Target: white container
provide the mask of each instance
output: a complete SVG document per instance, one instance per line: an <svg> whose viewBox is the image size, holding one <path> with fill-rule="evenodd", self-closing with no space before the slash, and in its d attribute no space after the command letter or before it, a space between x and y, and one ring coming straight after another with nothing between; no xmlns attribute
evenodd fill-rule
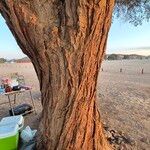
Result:
<svg viewBox="0 0 150 150"><path fill-rule="evenodd" d="M11 81L11 87L18 86L19 84L17 80L17 78L13 78Z"/></svg>
<svg viewBox="0 0 150 150"><path fill-rule="evenodd" d="M3 118L0 122L0 126L8 125L12 124L13 125L18 125L20 131L23 127L24 125L24 119L22 115L17 115L19 116L12 116Z"/></svg>

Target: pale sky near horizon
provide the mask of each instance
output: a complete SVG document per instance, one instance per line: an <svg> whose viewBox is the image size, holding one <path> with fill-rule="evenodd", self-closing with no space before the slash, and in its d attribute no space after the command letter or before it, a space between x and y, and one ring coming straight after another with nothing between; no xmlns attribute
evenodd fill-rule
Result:
<svg viewBox="0 0 150 150"><path fill-rule="evenodd" d="M136 27L128 23L126 23L120 20L115 20L112 25L110 30L109 35L107 47L107 53L137 53L141 54L146 55L150 55L150 23L144 22L142 26L140 26ZM9 59L16 58L20 58L25 56L21 51L14 38L5 23L4 19L0 16L0 58L4 57L5 58ZM147 48L147 50L143 51L141 51L140 47L141 48ZM139 48L135 51L131 51L135 48Z"/></svg>

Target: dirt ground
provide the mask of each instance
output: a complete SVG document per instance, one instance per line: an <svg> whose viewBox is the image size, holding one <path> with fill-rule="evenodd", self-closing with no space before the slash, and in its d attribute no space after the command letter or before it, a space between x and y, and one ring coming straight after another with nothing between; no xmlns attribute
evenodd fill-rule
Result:
<svg viewBox="0 0 150 150"><path fill-rule="evenodd" d="M150 66L150 60L129 60L127 61L104 61L102 65L103 71L101 71L99 76L97 88L98 103L103 121L106 124L111 128L130 137L136 143L129 149L138 150L150 150ZM32 113L32 114L25 116L25 125L28 125L33 128L37 128L37 122L39 122L39 115L42 110L40 100L40 94L38 82L35 72L33 68L32 64L0 64L0 78L3 77L8 76L12 73L17 72L25 77L26 81L26 84L32 86L33 88L32 92L36 108L37 114ZM27 93L18 95L17 104L26 103L30 103L30 97L29 93ZM9 105L5 104L0 106L0 119L3 117L8 115ZM0 103L8 101L6 96L0 96ZM141 69L144 69L144 74L141 74ZM120 68L122 68L122 72L120 72Z"/></svg>
<svg viewBox="0 0 150 150"><path fill-rule="evenodd" d="M37 128L37 124L39 116L42 110L40 99L40 95L39 84L37 77L32 64L28 63L24 64L17 64L13 63L15 64L0 64L0 78L4 77L8 77L13 73L17 73L24 76L26 85L28 85L32 87L32 93L34 100L34 102L37 114L33 113L29 114L30 115L25 116L25 125L28 125L33 128ZM25 92L25 93L17 95L17 102L15 106L19 105L20 104L26 103L28 104L32 104L31 102L31 98L29 92ZM9 104L5 104L0 106L0 119L5 116L8 116L9 114ZM6 96L2 95L0 97L0 103L6 102L7 101L8 103L8 99ZM12 101L13 100L13 96L11 96ZM12 103L13 105L13 102Z"/></svg>
<svg viewBox="0 0 150 150"><path fill-rule="evenodd" d="M128 60L126 61L106 61L102 63L103 72L100 73L98 83L98 100L102 118L110 127L118 131L123 132L132 139L136 142L136 146L132 149L137 150L150 150L150 60ZM142 69L144 69L144 74L140 74ZM122 68L122 73L120 73L120 68Z"/></svg>

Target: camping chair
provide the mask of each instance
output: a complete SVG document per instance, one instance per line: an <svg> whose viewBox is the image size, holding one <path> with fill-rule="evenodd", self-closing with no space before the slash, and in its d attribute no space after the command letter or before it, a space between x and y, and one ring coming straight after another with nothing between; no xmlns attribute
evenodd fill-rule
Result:
<svg viewBox="0 0 150 150"><path fill-rule="evenodd" d="M18 73L12 73L11 76L11 78L16 78L20 86L21 85L25 85L25 79L23 75L19 75Z"/></svg>
<svg viewBox="0 0 150 150"><path fill-rule="evenodd" d="M18 78L19 75L18 72L14 72L16 73L13 73L9 76L11 76L11 80L13 78Z"/></svg>
<svg viewBox="0 0 150 150"><path fill-rule="evenodd" d="M21 85L25 85L25 79L23 75L19 75L17 79L20 86Z"/></svg>

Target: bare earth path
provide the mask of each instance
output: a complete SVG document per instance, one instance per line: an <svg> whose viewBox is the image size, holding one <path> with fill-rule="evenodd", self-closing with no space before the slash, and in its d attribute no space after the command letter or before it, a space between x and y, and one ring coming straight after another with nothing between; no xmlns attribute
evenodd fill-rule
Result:
<svg viewBox="0 0 150 150"><path fill-rule="evenodd" d="M100 77L98 81L98 101L100 104L101 115L103 119L109 126L117 131L123 132L125 134L135 140L136 144L132 149L135 150L150 150L150 60L129 60L127 61L104 61L102 67L104 71L100 73ZM26 125L30 125L33 128L37 128L37 123L39 120L39 115L41 111L40 94L37 77L33 68L32 64L0 64L0 78L6 76L10 75L10 73L18 72L20 74L24 75L26 79L26 84L33 86L33 95L38 113L37 115L31 114L25 117L25 121ZM29 94L23 95L18 95L18 104L23 103L29 103ZM8 115L8 109L9 109L8 105L0 106L0 119L3 117ZM2 96L0 98L0 102L6 101L6 97ZM142 76L141 71L142 67L144 69L144 73ZM122 67L122 73L119 72Z"/></svg>

